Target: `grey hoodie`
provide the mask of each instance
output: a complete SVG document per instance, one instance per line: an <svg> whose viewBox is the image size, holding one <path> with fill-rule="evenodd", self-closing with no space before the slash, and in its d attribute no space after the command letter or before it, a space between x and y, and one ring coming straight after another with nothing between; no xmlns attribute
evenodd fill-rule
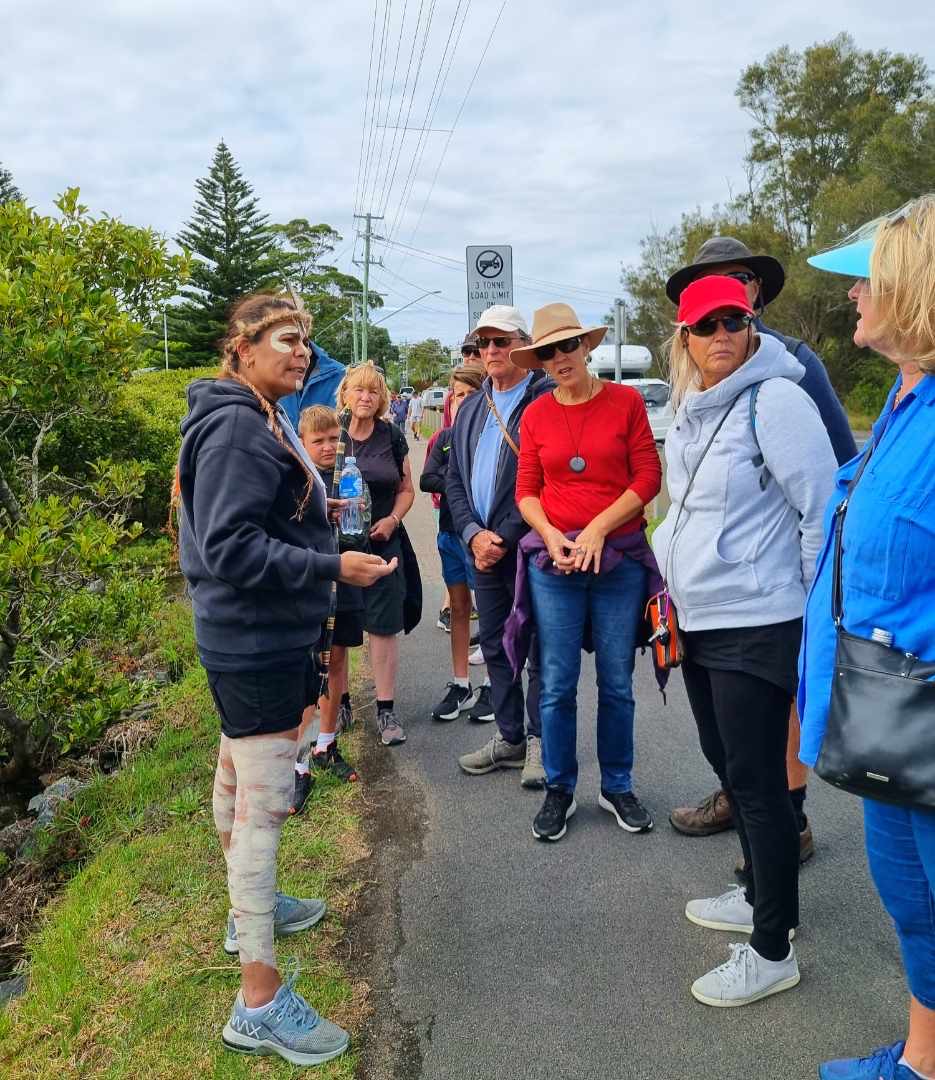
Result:
<svg viewBox="0 0 935 1080"><path fill-rule="evenodd" d="M803 374L802 366L777 339L760 334L756 352L739 369L709 390L688 394L680 406L665 443L668 489L672 503L651 544L675 602L680 624L686 631L774 624L800 617L822 539L822 515L832 491L837 462L815 402L797 385ZM733 401L733 406L701 466L686 500L688 481L714 429ZM761 382L756 404L756 439L751 426L749 404L752 385ZM757 438L765 465L756 466ZM765 468L769 473L764 489L759 484ZM675 536L673 529L684 501Z"/></svg>

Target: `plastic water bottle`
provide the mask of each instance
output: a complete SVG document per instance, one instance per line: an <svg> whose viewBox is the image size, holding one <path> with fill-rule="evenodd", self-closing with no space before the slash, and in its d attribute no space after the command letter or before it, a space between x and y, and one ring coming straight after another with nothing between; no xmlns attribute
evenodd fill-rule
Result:
<svg viewBox="0 0 935 1080"><path fill-rule="evenodd" d="M358 468L354 457L347 457L339 481L339 499L348 501L348 505L341 511L340 532L344 535L350 537L359 536L363 533L362 504L364 486L362 474Z"/></svg>
<svg viewBox="0 0 935 1080"><path fill-rule="evenodd" d="M892 647L894 639L893 633L881 628L873 628L871 635L871 640L875 641L888 647Z"/></svg>

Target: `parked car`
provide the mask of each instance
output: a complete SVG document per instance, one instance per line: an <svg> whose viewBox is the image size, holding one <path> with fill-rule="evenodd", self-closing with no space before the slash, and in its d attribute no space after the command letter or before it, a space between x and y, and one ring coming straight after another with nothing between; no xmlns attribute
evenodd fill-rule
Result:
<svg viewBox="0 0 935 1080"><path fill-rule="evenodd" d="M415 392L414 387L410 386L402 386L399 391L400 396L407 398L411 398Z"/></svg>
<svg viewBox="0 0 935 1080"><path fill-rule="evenodd" d="M431 387L423 391L422 396L422 400L423 408L433 408L442 409L447 391L447 387Z"/></svg>
<svg viewBox="0 0 935 1080"><path fill-rule="evenodd" d="M674 412L671 404L669 384L661 379L629 379L626 384L637 390L643 398L654 439L658 443L663 442L674 419Z"/></svg>

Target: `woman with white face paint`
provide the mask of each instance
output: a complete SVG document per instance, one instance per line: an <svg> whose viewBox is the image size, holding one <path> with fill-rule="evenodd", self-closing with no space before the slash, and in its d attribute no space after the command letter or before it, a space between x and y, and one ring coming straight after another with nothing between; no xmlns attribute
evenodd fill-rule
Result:
<svg viewBox="0 0 935 1080"><path fill-rule="evenodd" d="M213 798L214 817L226 858L231 907L224 950L240 954L242 984L222 1038L227 1048L247 1054L277 1054L298 1065L316 1064L342 1054L349 1044L347 1033L315 1012L294 990L295 976L283 985L276 965L273 938L312 927L325 913L323 901L296 899L275 891L276 859L280 831L290 806L299 725L303 708L317 698L318 680L313 656L328 609L334 579L365 587L396 568L377 556L355 552L338 555L334 548L324 485L277 401L300 386L308 363L307 337L310 319L285 297L261 294L242 299L232 311L224 343L221 378L192 383L179 463L180 509L180 559L194 609L196 640L221 722L222 735Z"/></svg>

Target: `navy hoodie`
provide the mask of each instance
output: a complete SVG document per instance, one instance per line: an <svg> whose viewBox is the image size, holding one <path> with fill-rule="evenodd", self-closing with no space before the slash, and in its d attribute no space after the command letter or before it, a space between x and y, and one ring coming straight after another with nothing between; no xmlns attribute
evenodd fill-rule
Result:
<svg viewBox="0 0 935 1080"><path fill-rule="evenodd" d="M277 442L253 393L232 379L198 380L188 387L189 413L181 424L183 439L179 463L181 506L179 533L180 561L194 609L196 638L201 649L244 655L314 646L329 609L331 582L339 576L340 564L327 516L324 487L316 483L300 521L295 515L305 493L308 476L291 452Z"/></svg>

